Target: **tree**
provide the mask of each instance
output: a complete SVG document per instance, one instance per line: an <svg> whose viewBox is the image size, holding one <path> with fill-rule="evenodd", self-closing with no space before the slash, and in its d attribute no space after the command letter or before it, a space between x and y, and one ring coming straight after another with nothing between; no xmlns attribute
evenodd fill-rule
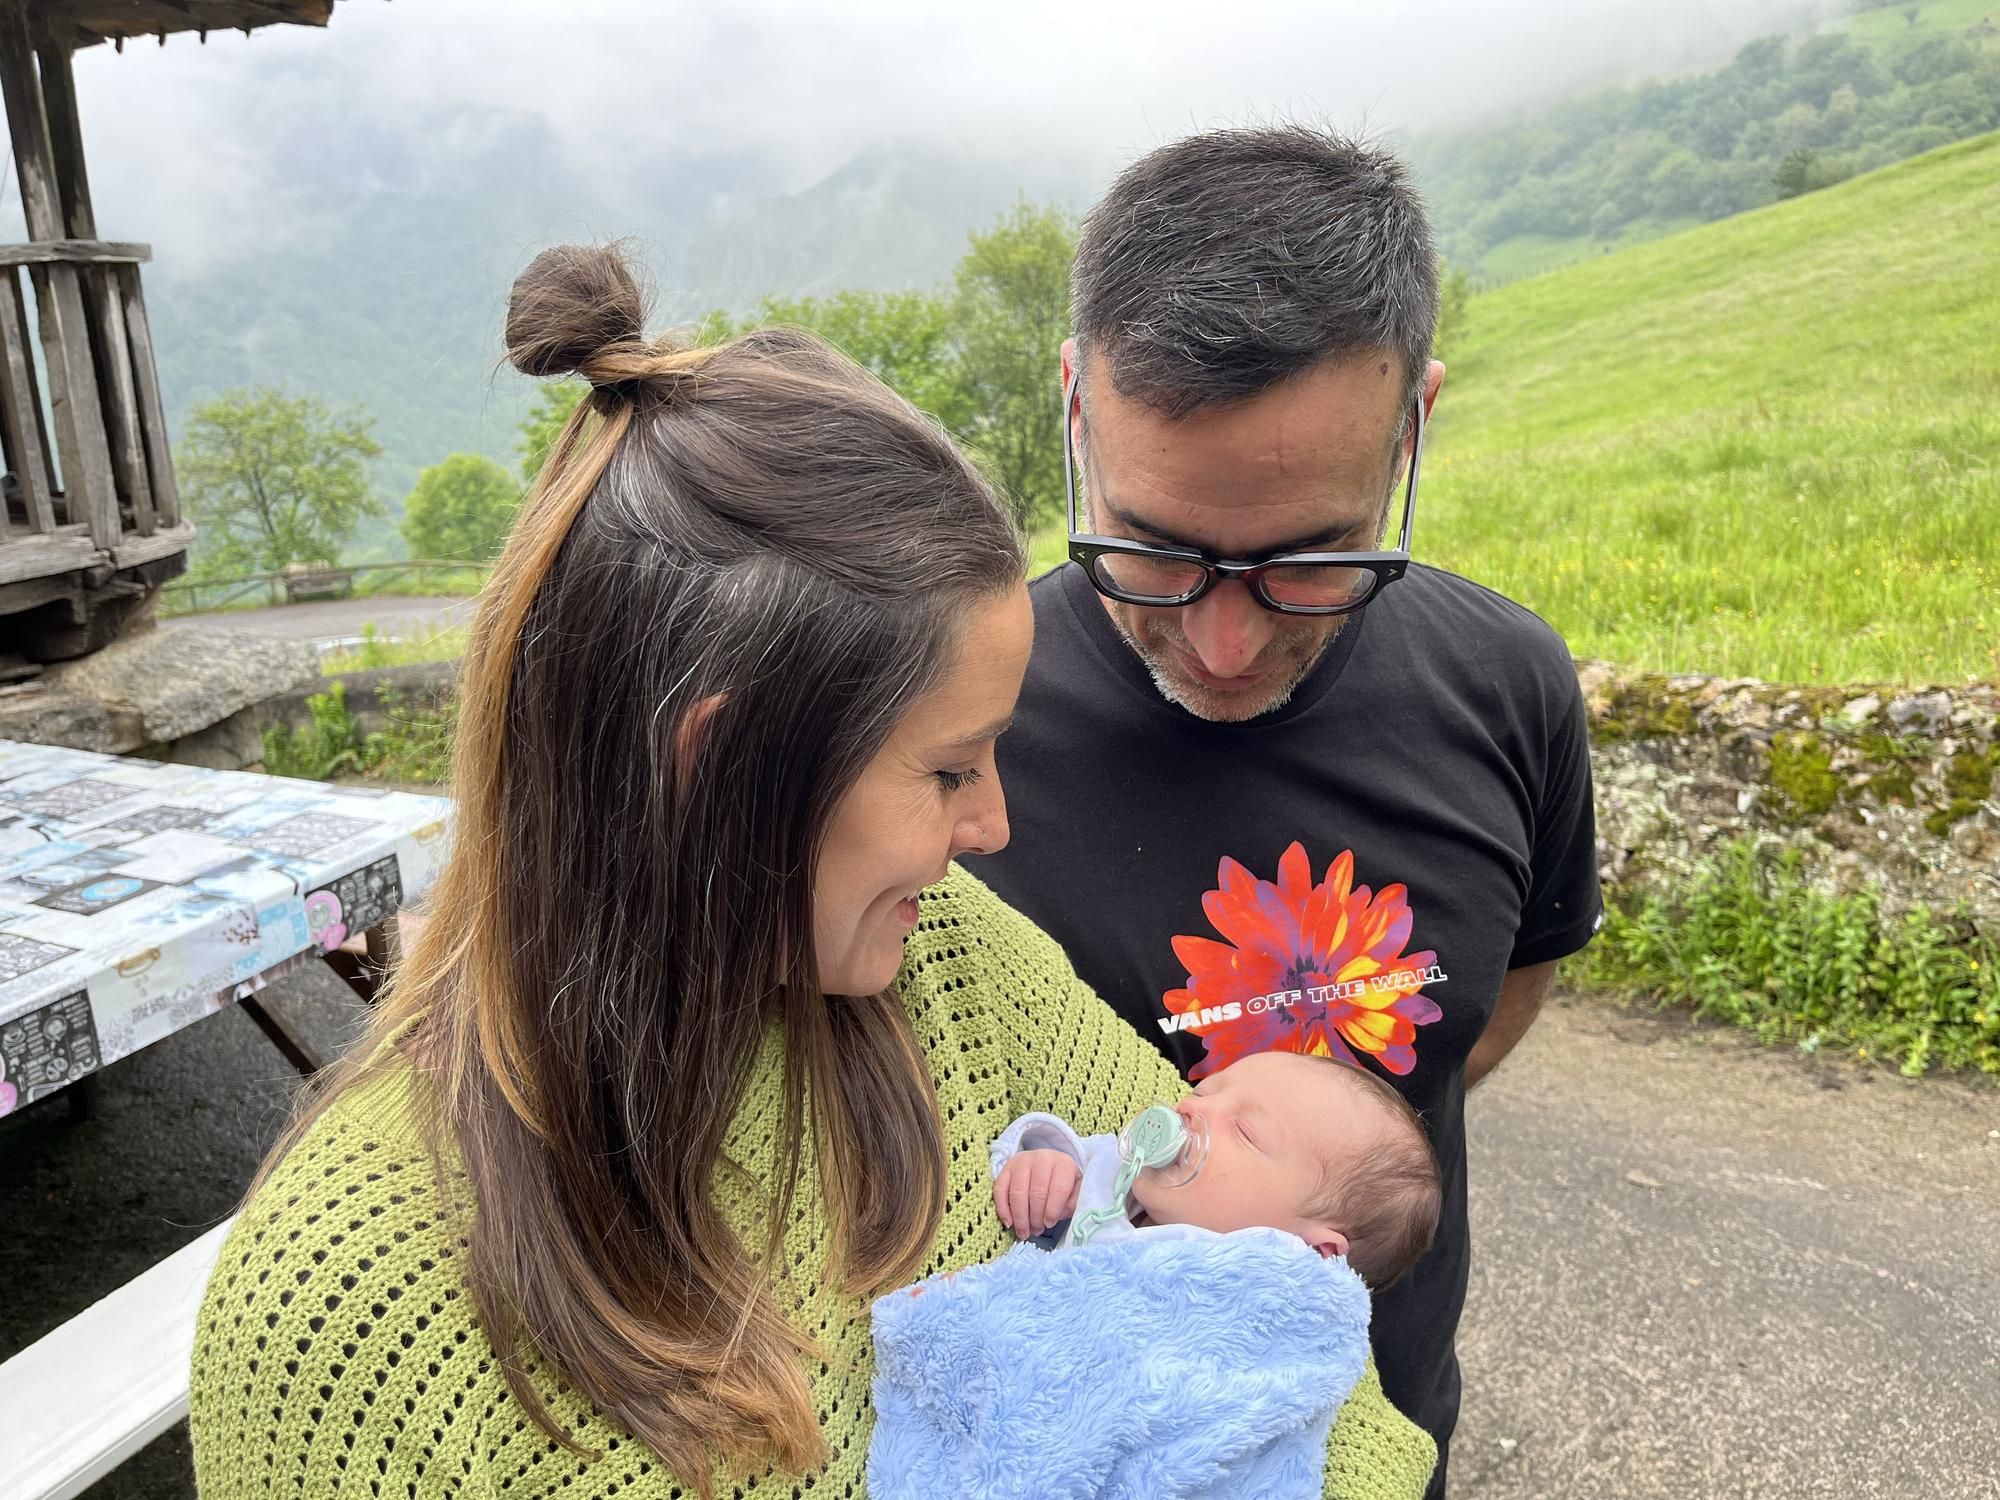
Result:
<svg viewBox="0 0 2000 1500"><path fill-rule="evenodd" d="M487 561L499 553L520 504L521 490L504 466L483 455L460 452L423 471L405 503L405 516L401 529L414 557L476 561Z"/></svg>
<svg viewBox="0 0 2000 1500"><path fill-rule="evenodd" d="M954 276L953 313L966 394L975 414L967 435L968 443L1025 527L1059 514L1062 506L1062 405L1058 388L1061 345L1069 330L1068 278L1078 233L1074 217L1064 209L1020 202L984 234L974 234Z"/></svg>
<svg viewBox="0 0 2000 1500"><path fill-rule="evenodd" d="M973 416L956 345L950 299L936 292L914 291L886 293L849 290L824 297L766 298L752 318L738 321L721 312L709 313L699 327L703 343L718 343L759 327L789 326L807 329L826 339L958 436L964 434Z"/></svg>
<svg viewBox="0 0 2000 1500"><path fill-rule="evenodd" d="M358 520L385 513L372 488L366 463L382 451L371 435L372 419L358 413L336 413L313 397L291 398L274 389L234 391L197 408L175 463L181 491L202 532L201 571L213 576L234 572L275 572L294 562L335 560Z"/></svg>
<svg viewBox="0 0 2000 1500"><path fill-rule="evenodd" d="M588 393L590 387L580 380L563 380L542 385L526 418L522 422L518 447L522 457L521 472L523 489L533 485L551 447L574 411Z"/></svg>
<svg viewBox="0 0 2000 1500"><path fill-rule="evenodd" d="M1473 295L1472 278L1465 269L1440 263L1440 296L1439 311L1433 343L1433 357L1448 362L1464 336L1469 304Z"/></svg>

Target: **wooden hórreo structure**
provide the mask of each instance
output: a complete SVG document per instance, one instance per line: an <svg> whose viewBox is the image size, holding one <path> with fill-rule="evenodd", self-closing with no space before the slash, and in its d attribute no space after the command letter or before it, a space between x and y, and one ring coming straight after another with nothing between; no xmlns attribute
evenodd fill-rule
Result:
<svg viewBox="0 0 2000 1500"><path fill-rule="evenodd" d="M80 47L188 32L250 30L275 23L327 24L333 0L0 0L0 80L28 241L0 247L0 443L6 470L0 505L0 669L74 657L95 650L149 615L159 584L185 571L194 532L177 492L140 271L150 247L97 238L70 58Z"/></svg>

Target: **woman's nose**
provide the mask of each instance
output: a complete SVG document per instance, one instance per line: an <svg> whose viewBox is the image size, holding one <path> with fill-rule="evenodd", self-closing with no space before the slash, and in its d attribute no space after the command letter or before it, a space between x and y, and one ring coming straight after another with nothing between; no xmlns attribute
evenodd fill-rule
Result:
<svg viewBox="0 0 2000 1500"><path fill-rule="evenodd" d="M973 811L971 815L960 820L954 830L953 859L963 854L981 855L995 853L1005 848L1010 840L1010 830L1004 793L996 775L988 777L992 792Z"/></svg>

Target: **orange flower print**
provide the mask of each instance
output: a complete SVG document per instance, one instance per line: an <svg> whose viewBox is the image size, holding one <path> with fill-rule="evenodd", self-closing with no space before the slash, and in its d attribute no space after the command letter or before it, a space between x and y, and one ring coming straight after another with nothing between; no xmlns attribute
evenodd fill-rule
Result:
<svg viewBox="0 0 2000 1500"><path fill-rule="evenodd" d="M1231 857L1221 860L1217 888L1203 895L1203 912L1225 942L1188 934L1173 938L1174 951L1188 970L1186 987L1166 993L1167 1026L1199 1034L1207 1055L1188 1075L1196 1080L1254 1052L1284 1050L1330 1056L1353 1064L1365 1056L1393 1075L1406 1075L1416 1066L1415 1029L1441 1017L1438 1005L1420 993L1424 984L1443 977L1433 971L1435 952L1404 953L1414 922L1403 884L1376 891L1353 885L1353 851L1343 851L1316 885L1302 844L1295 842L1281 856L1277 882L1259 879Z"/></svg>

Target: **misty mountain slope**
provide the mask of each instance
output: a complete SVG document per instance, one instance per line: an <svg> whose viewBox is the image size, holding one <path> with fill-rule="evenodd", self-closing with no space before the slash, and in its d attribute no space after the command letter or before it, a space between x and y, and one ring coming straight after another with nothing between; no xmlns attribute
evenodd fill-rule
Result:
<svg viewBox="0 0 2000 1500"><path fill-rule="evenodd" d="M2000 0L1927 0L1865 9L1808 37L1753 40L1721 69L1597 91L1471 130L1421 135L1410 143L1449 260L1494 283L1746 210L2000 127Z"/></svg>
<svg viewBox="0 0 2000 1500"><path fill-rule="evenodd" d="M2000 676L2000 208L2000 132L1949 146L1823 190L1473 297L1438 407L1414 541L1419 553L1512 594L1563 629L1577 653L1642 668L1797 681L1953 681Z"/></svg>
<svg viewBox="0 0 2000 1500"><path fill-rule="evenodd" d="M656 174L644 199L614 199L575 177L539 119L523 115L466 121L449 141L410 134L388 123L356 119L337 152L301 155L293 196L312 205L277 249L224 262L182 266L171 244L161 244L146 280L162 377L176 431L197 403L241 385L275 385L369 412L385 454L376 466L378 489L394 513L423 467L456 450L484 451L512 464L516 429L532 387L504 367L502 329L508 286L536 250L558 240L632 233L653 250L658 280L671 285L691 222L723 182L749 177L738 163L686 162L679 179ZM380 522L352 553L358 558L396 546Z"/></svg>
<svg viewBox="0 0 2000 1500"><path fill-rule="evenodd" d="M1086 171L1062 163L1014 161L905 148L875 147L823 181L799 193L717 204L693 237L687 254L685 284L698 303L683 308L689 314L717 307L746 312L767 296L817 295L845 289L892 291L930 287L949 277L972 232L984 228L1022 197L1080 207L1095 193Z"/></svg>

